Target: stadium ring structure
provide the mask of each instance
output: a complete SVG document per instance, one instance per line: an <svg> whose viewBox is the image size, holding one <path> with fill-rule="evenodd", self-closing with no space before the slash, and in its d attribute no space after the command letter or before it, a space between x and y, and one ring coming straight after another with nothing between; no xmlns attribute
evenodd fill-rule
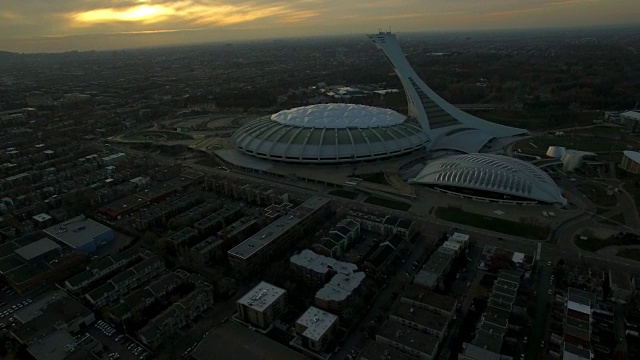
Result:
<svg viewBox="0 0 640 360"><path fill-rule="evenodd" d="M260 118L245 125L236 131L233 137L236 147L241 151L252 156L272 160L296 163L346 163L379 160L406 154L419 149L424 149L430 138L417 123L408 121L407 117L393 110L352 104L319 104L281 111L268 117Z"/></svg>
<svg viewBox="0 0 640 360"><path fill-rule="evenodd" d="M541 169L527 162L513 158L499 155L475 153L444 157L429 162L426 166L411 182L433 188L476 198L482 198L492 200L505 200L519 202L534 202L566 206L567 201L562 195L555 182Z"/></svg>

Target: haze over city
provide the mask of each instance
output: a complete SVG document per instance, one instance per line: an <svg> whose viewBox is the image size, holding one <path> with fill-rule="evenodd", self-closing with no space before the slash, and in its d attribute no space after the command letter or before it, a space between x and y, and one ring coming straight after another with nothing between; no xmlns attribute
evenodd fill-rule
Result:
<svg viewBox="0 0 640 360"><path fill-rule="evenodd" d="M96 50L270 38L352 34L374 32L381 27L390 28L398 32L439 31L459 31L491 29L608 26L634 24L636 14L640 13L640 3L633 0L544 0L520 1L490 0L486 1L464 0L352 0L348 1L324 0L293 0L289 1L253 0L74 0L59 1L35 0L26 1L0 0L0 50L17 52L54 52L78 50Z"/></svg>

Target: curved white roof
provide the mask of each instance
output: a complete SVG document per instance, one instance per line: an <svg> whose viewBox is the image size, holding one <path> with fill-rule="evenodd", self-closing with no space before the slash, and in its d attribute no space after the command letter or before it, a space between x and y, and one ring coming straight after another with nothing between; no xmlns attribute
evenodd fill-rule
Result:
<svg viewBox="0 0 640 360"><path fill-rule="evenodd" d="M549 146L546 153L546 156L553 158L562 158L564 155L566 151L565 147L557 146Z"/></svg>
<svg viewBox="0 0 640 360"><path fill-rule="evenodd" d="M566 206L567 201L562 195L554 181L541 169L524 161L500 155L475 153L445 157L429 162L425 167L411 182L426 185L438 185L474 189L519 197L549 203L558 203Z"/></svg>
<svg viewBox="0 0 640 360"><path fill-rule="evenodd" d="M282 111L272 115L271 119L281 124L309 128L332 128L336 129L351 128L365 128L396 125L403 123L407 117L393 110L353 104L319 104L308 106L295 108Z"/></svg>
<svg viewBox="0 0 640 360"><path fill-rule="evenodd" d="M640 163L640 152L632 151L628 151L628 150L623 152L624 156L637 163Z"/></svg>

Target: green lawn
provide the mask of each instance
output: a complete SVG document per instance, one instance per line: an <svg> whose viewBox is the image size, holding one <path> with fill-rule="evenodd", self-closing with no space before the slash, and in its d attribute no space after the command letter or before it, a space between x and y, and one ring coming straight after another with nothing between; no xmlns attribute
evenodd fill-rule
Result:
<svg viewBox="0 0 640 360"><path fill-rule="evenodd" d="M191 135L179 132L165 131L153 130L155 131L143 131L136 133L121 136L123 140L136 141L160 141L162 140L171 141L192 140L193 138Z"/></svg>
<svg viewBox="0 0 640 360"><path fill-rule="evenodd" d="M640 261L640 249L626 249L618 252L617 255L618 256L637 261Z"/></svg>
<svg viewBox="0 0 640 360"><path fill-rule="evenodd" d="M487 216L475 213L467 212L459 208L451 207L440 207L436 209L435 214L438 218L448 221L502 233L515 236L537 240L543 240L547 239L551 229L546 227Z"/></svg>
<svg viewBox="0 0 640 360"><path fill-rule="evenodd" d="M357 198L358 194L354 192L349 191L340 189L336 190L333 190L329 192L330 195L337 196L353 200Z"/></svg>
<svg viewBox="0 0 640 360"><path fill-rule="evenodd" d="M387 199L371 196L363 202L371 204L385 207L396 210L405 211L409 210L412 205L402 202Z"/></svg>
<svg viewBox="0 0 640 360"><path fill-rule="evenodd" d="M623 238L617 239L614 236L604 239L593 237L589 237L585 240L581 239L579 235L575 237L574 242L579 248L586 251L595 252L599 250L608 246L617 245L622 245L620 246L629 245L638 245L638 243ZM624 251L629 251L628 249Z"/></svg>
<svg viewBox="0 0 640 360"><path fill-rule="evenodd" d="M615 195L608 195L606 186L594 182L590 182L585 184L579 184L577 187L580 192L581 192L595 204L598 206L609 207L614 206L618 203Z"/></svg>

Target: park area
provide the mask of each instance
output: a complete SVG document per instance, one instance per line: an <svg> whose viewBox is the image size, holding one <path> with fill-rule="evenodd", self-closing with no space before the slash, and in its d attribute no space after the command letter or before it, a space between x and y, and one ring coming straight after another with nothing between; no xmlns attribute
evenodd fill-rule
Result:
<svg viewBox="0 0 640 360"><path fill-rule="evenodd" d="M618 234L604 238L594 236L590 234L589 236L582 235L578 235L574 238L574 242L577 247L583 250L591 252L595 252L609 246L619 246L640 245L640 240L637 235L626 233L624 234ZM626 249L624 251L629 251L633 249ZM618 256L624 256L623 254Z"/></svg>
<svg viewBox="0 0 640 360"><path fill-rule="evenodd" d="M519 222L468 212L456 207L440 207L436 209L435 214L440 219L477 228L484 229L514 236L538 240L546 240L550 232L550 227L533 224L528 224L525 222Z"/></svg>
<svg viewBox="0 0 640 360"><path fill-rule="evenodd" d="M560 146L569 149L593 152L598 153L606 153L610 152L619 153L630 148L636 148L640 146L640 142L638 138L630 137L626 134L620 133L620 128L602 127L590 128L567 132L561 136L557 136L549 134L522 140L514 145L514 149L518 149L524 153L541 156L544 157L549 146Z"/></svg>
<svg viewBox="0 0 640 360"><path fill-rule="evenodd" d="M587 183L582 183L577 186L578 190L586 196L590 200L595 204L600 207L611 207L616 205L617 201L616 197L612 192L608 193L608 186L592 181Z"/></svg>
<svg viewBox="0 0 640 360"><path fill-rule="evenodd" d="M154 131L144 131L128 134L123 135L119 137L119 140L125 141L138 142L157 142L176 141L193 140L193 137L191 135L183 133L170 131L161 131L158 130Z"/></svg>

